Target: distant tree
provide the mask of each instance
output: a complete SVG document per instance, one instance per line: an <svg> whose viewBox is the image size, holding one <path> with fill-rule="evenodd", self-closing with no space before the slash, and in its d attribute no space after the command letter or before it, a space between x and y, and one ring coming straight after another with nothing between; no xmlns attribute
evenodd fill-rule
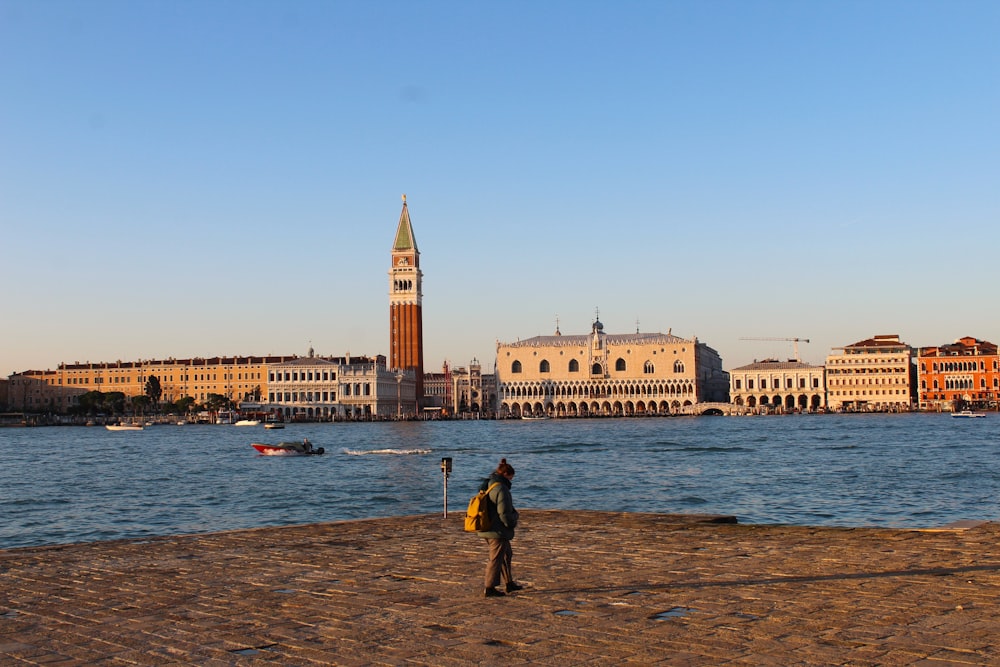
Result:
<svg viewBox="0 0 1000 667"><path fill-rule="evenodd" d="M130 401L134 411L144 415L151 403L150 397L143 395L131 397Z"/></svg>
<svg viewBox="0 0 1000 667"><path fill-rule="evenodd" d="M205 404L208 409L214 412L231 407L232 401L227 397L223 395L215 393L209 393L206 400Z"/></svg>
<svg viewBox="0 0 1000 667"><path fill-rule="evenodd" d="M196 402L194 398L190 396L183 396L174 403L174 406L178 414L186 414L191 411Z"/></svg>
<svg viewBox="0 0 1000 667"><path fill-rule="evenodd" d="M89 391L79 396L77 400L77 404L73 410L77 413L92 416L103 410L103 393L96 391Z"/></svg>
<svg viewBox="0 0 1000 667"><path fill-rule="evenodd" d="M103 394L103 399L102 403L104 407L104 412L112 414L122 414L125 412L126 396L123 392L108 392Z"/></svg>
<svg viewBox="0 0 1000 667"><path fill-rule="evenodd" d="M156 376L151 375L146 381L144 393L152 402L154 406L159 404L160 399L162 395L162 387L159 378Z"/></svg>

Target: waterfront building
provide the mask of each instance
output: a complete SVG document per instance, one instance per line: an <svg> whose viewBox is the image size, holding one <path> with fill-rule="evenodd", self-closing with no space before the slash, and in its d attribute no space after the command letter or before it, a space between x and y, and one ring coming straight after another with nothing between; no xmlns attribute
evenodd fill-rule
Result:
<svg viewBox="0 0 1000 667"><path fill-rule="evenodd" d="M446 360L440 373L424 373L424 411L438 411L444 416L466 415L491 416L496 412L496 374L483 374L480 362L474 358L468 367L459 367L453 368Z"/></svg>
<svg viewBox="0 0 1000 667"><path fill-rule="evenodd" d="M907 411L913 409L915 402L916 370L913 362L914 356L913 349L896 335L878 335L835 350L840 350L840 354L831 354L826 360L828 407L835 411Z"/></svg>
<svg viewBox="0 0 1000 667"><path fill-rule="evenodd" d="M28 371L10 376L9 408L13 410L64 413L78 405L79 396L92 391L105 393L120 392L128 398L145 395L147 380L156 376L161 388L161 403L175 402L188 396L203 404L214 394L225 397L247 410L272 412L287 416L322 418L347 412L344 408L334 409L339 391L335 369L344 364L376 364L378 360L365 357L316 357L311 350L306 358L295 355L196 358L61 364L54 370ZM357 410L362 413L371 412L360 405ZM323 380L324 368L329 379Z"/></svg>
<svg viewBox="0 0 1000 667"><path fill-rule="evenodd" d="M728 402L728 377L717 352L696 338L686 339L666 333L607 334L600 320L596 320L589 335L562 335L558 328L554 335L535 337L511 343L497 343L496 385L500 416L546 415L551 416L601 416L667 414L678 412L682 407L704 402Z"/></svg>
<svg viewBox="0 0 1000 667"><path fill-rule="evenodd" d="M422 307L422 274L419 263L420 255L413 231L404 193L402 209L391 254L391 267L389 271L390 339L390 353L389 364L392 368L412 371L416 378L418 403L422 405L424 376L423 363Z"/></svg>
<svg viewBox="0 0 1000 667"><path fill-rule="evenodd" d="M450 413L452 385L451 372L449 363L445 360L441 372L425 372L423 384L423 410L429 412L436 412L446 415Z"/></svg>
<svg viewBox="0 0 1000 667"><path fill-rule="evenodd" d="M753 412L770 412L819 411L827 408L824 366L813 366L793 359L785 362L769 359L730 369L730 402Z"/></svg>
<svg viewBox="0 0 1000 667"><path fill-rule="evenodd" d="M340 367L345 361L314 356L314 350L310 348L308 356L289 360L270 365L267 371L267 383L266 402L261 403L262 409L287 421L299 419L310 420L332 420L338 414L338 376Z"/></svg>
<svg viewBox="0 0 1000 667"><path fill-rule="evenodd" d="M6 398L3 402L8 410L22 412L64 414L77 404L78 397L90 390L84 388L62 386L52 381L51 371L40 371L31 370L11 375L6 382Z"/></svg>
<svg viewBox="0 0 1000 667"><path fill-rule="evenodd" d="M920 348L917 355L918 393L920 409L925 410L959 410L967 408L978 409L996 408L1000 397L1000 358L996 344L971 337L963 337L951 344Z"/></svg>
<svg viewBox="0 0 1000 667"><path fill-rule="evenodd" d="M477 414L492 414L495 410L496 391L495 386L495 376L483 375L481 365L477 359L473 359L467 368L463 367L456 368L452 374L453 386L452 390L453 402L452 408L456 414L470 413Z"/></svg>
<svg viewBox="0 0 1000 667"><path fill-rule="evenodd" d="M352 359L350 363L342 364L339 368L338 394L344 417L350 419L400 419L414 417L418 413L417 380L415 373L411 370L388 368L385 355L377 355L374 359L358 360Z"/></svg>
<svg viewBox="0 0 1000 667"><path fill-rule="evenodd" d="M63 394L67 396L61 409L74 406L74 397L90 391L120 392L129 397L145 395L148 378L155 376L159 380L162 402L173 402L187 396L204 403L211 394L221 395L235 402L257 400L266 392L266 370L268 365L295 358L290 356L270 356L222 357L104 362L60 363L55 370L27 371L26 374L51 386L80 390Z"/></svg>

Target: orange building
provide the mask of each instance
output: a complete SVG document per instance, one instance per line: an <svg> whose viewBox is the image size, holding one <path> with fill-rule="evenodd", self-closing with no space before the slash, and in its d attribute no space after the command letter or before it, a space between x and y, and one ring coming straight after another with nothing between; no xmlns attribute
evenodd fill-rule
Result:
<svg viewBox="0 0 1000 667"><path fill-rule="evenodd" d="M267 369L269 365L297 358L289 356L249 356L104 362L94 363L60 363L55 370L29 370L11 377L17 382L18 392L11 391L11 409L62 412L76 405L79 396L90 391L120 392L129 397L144 395L147 380L154 375L160 382L162 401L173 402L187 395L202 403L211 394L219 394L237 402L255 400L267 394Z"/></svg>
<svg viewBox="0 0 1000 667"><path fill-rule="evenodd" d="M413 370L417 381L416 391L418 408L424 405L424 388L422 318L422 273L419 266L419 253L412 228L405 195L391 256L391 267L389 271L390 295L390 365L392 369Z"/></svg>
<svg viewBox="0 0 1000 667"><path fill-rule="evenodd" d="M966 408L978 409L997 408L1000 397L1000 357L997 345L971 337L963 337L948 345L920 348L917 359L920 408L926 410L958 410Z"/></svg>

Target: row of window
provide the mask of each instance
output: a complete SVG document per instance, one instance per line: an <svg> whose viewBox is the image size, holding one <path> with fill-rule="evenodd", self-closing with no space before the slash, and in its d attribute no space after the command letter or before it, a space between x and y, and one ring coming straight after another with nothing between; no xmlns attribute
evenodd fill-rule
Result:
<svg viewBox="0 0 1000 667"><path fill-rule="evenodd" d="M860 368L841 369L831 368L826 369L826 375L849 374L894 374L907 375L909 370L905 367L883 368L877 368L864 367Z"/></svg>
<svg viewBox="0 0 1000 667"><path fill-rule="evenodd" d="M979 361L947 362L942 362L939 364L936 362L932 364L932 372L950 372L973 371L986 372L986 364L984 360ZM1000 366L999 360L993 360L992 365L992 370L997 371ZM927 369L926 363L921 363L921 372L926 373Z"/></svg>
<svg viewBox="0 0 1000 667"><path fill-rule="evenodd" d="M302 402L306 403L319 402L336 402L336 392L320 392L269 392L269 402L274 403L297 403Z"/></svg>
<svg viewBox="0 0 1000 667"><path fill-rule="evenodd" d="M951 390L976 389L974 379L969 378L946 379L944 389ZM987 383L985 378L981 378L979 389L987 389ZM1000 388L1000 379L994 377L993 382L993 389ZM939 381L935 379L932 384L933 390L937 390L941 389ZM921 390L927 390L927 385L926 381L921 381Z"/></svg>
<svg viewBox="0 0 1000 667"><path fill-rule="evenodd" d="M543 360L539 362L539 373L551 373L551 366L549 360ZM626 361L622 358L615 360L615 372L625 372L627 369ZM571 359L568 364L568 372L573 373L579 372L580 368L579 362L575 359ZM655 371L655 365L650 361L645 361L642 371L646 374L653 374ZM511 365L511 374L518 374L523 372L523 368L520 361L514 361ZM591 368L591 374L596 375L600 375L604 373L604 367L599 363L595 362ZM673 363L673 373L683 373L685 367L682 361L678 360Z"/></svg>
<svg viewBox="0 0 1000 667"><path fill-rule="evenodd" d="M895 378L884 378L862 379L832 379L828 380L828 386L844 386L848 385L855 386L878 385L887 384L909 385L909 378L901 377Z"/></svg>
<svg viewBox="0 0 1000 667"><path fill-rule="evenodd" d="M181 374L179 381L184 382L192 381L201 382L218 382L218 374L198 373L194 374ZM131 376L116 376L106 377L98 376L94 378L94 384L132 384ZM245 379L243 373L234 374L230 373L223 373L222 381L260 379L260 372L254 378L252 373L246 373ZM90 376L70 377L66 378L67 385L85 385L90 384ZM174 376L159 378L166 382L174 382ZM144 384L148 379L140 376L139 383ZM62 383L61 377L58 384Z"/></svg>
<svg viewBox="0 0 1000 667"><path fill-rule="evenodd" d="M297 382L336 381L336 373L332 371L315 372L311 371L271 371L269 374L269 382Z"/></svg>
<svg viewBox="0 0 1000 667"><path fill-rule="evenodd" d="M807 378L803 377L798 377L798 388L803 389L807 388ZM755 389L755 380L751 378L746 378L746 387L749 391ZM811 380L812 388L816 389L820 387L820 378L812 376ZM738 378L733 380L734 389L738 390L742 389L743 380ZM794 388L794 378L785 378L785 388L790 389ZM781 383L780 379L772 379L771 387L775 389L781 389ZM762 378L759 382L759 389L768 389L768 382L766 378Z"/></svg>
<svg viewBox="0 0 1000 667"><path fill-rule="evenodd" d="M955 397L944 394L930 394L932 395L922 397L922 400L944 400L951 401ZM978 393L970 395L970 399L990 399L994 398L994 394L987 392L985 393Z"/></svg>

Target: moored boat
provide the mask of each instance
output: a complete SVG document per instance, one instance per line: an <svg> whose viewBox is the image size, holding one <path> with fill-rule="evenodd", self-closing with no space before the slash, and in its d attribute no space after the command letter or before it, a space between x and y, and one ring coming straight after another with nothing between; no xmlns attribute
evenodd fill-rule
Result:
<svg viewBox="0 0 1000 667"><path fill-rule="evenodd" d="M107 424L105 426L107 430L112 431L142 431L143 427L139 425L127 424Z"/></svg>
<svg viewBox="0 0 1000 667"><path fill-rule="evenodd" d="M980 413L976 413L966 409L959 412L954 412L950 415L954 418L984 418L986 414Z"/></svg>
<svg viewBox="0 0 1000 667"><path fill-rule="evenodd" d="M311 443L307 439L302 442L280 442L276 444L255 443L251 443L251 446L262 455L269 456L300 456L321 455L325 453L324 447L313 448Z"/></svg>
<svg viewBox="0 0 1000 667"><path fill-rule="evenodd" d="M256 426L260 424L260 421L255 419L241 419L236 421L234 425L237 426Z"/></svg>
<svg viewBox="0 0 1000 667"><path fill-rule="evenodd" d="M235 412L228 410L220 410L215 419L215 423L219 424L231 425L237 422L237 416Z"/></svg>

